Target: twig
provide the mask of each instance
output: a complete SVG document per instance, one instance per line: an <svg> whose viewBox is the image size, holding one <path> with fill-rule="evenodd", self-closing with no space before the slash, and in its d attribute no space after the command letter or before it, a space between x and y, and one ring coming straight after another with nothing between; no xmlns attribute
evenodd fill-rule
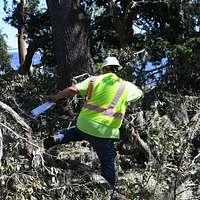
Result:
<svg viewBox="0 0 200 200"><path fill-rule="evenodd" d="M4 124L0 122L0 125L7 129L17 137L24 140L28 143L37 148L38 148L38 151L36 152L40 151L38 152L40 152L42 148L42 147L39 146L29 141L25 138L21 136L14 131L10 128ZM44 168L51 174L52 174L49 169L45 166L44 162L45 162L43 157L41 153L37 153L37 155L39 156L40 156L41 160L41 163ZM34 157L36 156L36 154L35 154L33 158L34 161ZM32 163L33 165L33 160Z"/></svg>
<svg viewBox="0 0 200 200"><path fill-rule="evenodd" d="M41 149L42 148L37 145L31 142L22 136L21 136L14 131L10 128L4 124L0 122L0 125L7 129L8 130L12 133L17 137L24 140L28 143L37 148Z"/></svg>
<svg viewBox="0 0 200 200"><path fill-rule="evenodd" d="M90 76L90 74L86 73L73 77L72 82L74 83L72 84L77 84L77 79L84 77L87 75L89 78Z"/></svg>
<svg viewBox="0 0 200 200"><path fill-rule="evenodd" d="M35 118L28 114L23 110L22 110L14 98L12 99L14 103L17 107L17 108L21 113L27 117L31 118L33 120L37 121Z"/></svg>
<svg viewBox="0 0 200 200"><path fill-rule="evenodd" d="M193 159L190 165L188 166L190 167L195 164L195 161L200 158L200 153L196 155Z"/></svg>
<svg viewBox="0 0 200 200"><path fill-rule="evenodd" d="M146 49L143 49L139 51L134 53L133 55L137 55L146 51Z"/></svg>

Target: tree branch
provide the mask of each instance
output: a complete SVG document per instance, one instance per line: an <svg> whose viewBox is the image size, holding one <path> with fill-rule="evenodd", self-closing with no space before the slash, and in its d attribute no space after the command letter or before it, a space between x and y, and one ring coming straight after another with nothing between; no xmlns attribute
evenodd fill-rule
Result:
<svg viewBox="0 0 200 200"><path fill-rule="evenodd" d="M27 137L27 141L29 141L29 143L32 139L32 135L31 137L32 130L30 126L26 123L24 121L11 107L4 103L0 101L0 108L4 110L9 114L10 114L15 121L22 126L25 131L25 136ZM29 156L32 155L32 146L28 145L26 147L27 153L28 151ZM2 123L1 124L2 126Z"/></svg>
<svg viewBox="0 0 200 200"><path fill-rule="evenodd" d="M31 127L24 122L24 121L12 108L6 104L0 101L0 108L4 110L13 117L14 120L17 120L15 121L21 125L21 126L25 128L25 130L30 132L31 131Z"/></svg>

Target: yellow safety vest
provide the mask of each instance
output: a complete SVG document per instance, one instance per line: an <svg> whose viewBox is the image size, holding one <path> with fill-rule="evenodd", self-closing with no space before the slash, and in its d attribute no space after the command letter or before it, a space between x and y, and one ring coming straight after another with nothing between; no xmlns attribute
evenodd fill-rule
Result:
<svg viewBox="0 0 200 200"><path fill-rule="evenodd" d="M126 88L127 82L123 80L114 74L110 73L104 75L91 77L90 81L88 86L87 97L86 101L80 113L80 116L99 123L109 127L118 128L120 127L126 110L127 102L127 90Z"/></svg>

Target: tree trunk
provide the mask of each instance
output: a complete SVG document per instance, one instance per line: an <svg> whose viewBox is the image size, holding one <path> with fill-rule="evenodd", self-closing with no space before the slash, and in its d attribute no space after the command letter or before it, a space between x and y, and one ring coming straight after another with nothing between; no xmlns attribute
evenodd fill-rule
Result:
<svg viewBox="0 0 200 200"><path fill-rule="evenodd" d="M88 50L89 48L87 38L86 17L80 5L80 0L64 0L58 1L46 0L51 20L53 30L55 50L56 52L57 71L58 79L58 86L60 89L67 86L69 84L71 84L72 77L77 75L83 73L87 72L89 68L88 57Z"/></svg>
<svg viewBox="0 0 200 200"><path fill-rule="evenodd" d="M19 70L21 74L29 74L30 76L30 69L32 62L33 57L35 53L39 48L43 48L45 44L49 43L47 42L48 38L44 36L39 36L41 37L37 37L33 38L33 39L30 43L27 49L27 53L25 57L25 59L23 65L22 64Z"/></svg>
<svg viewBox="0 0 200 200"><path fill-rule="evenodd" d="M19 56L19 60L20 66L22 66L24 62L26 53L25 38L24 40L25 30L25 25L24 18L25 12L25 8L27 5L27 0L21 0L19 4L18 5L18 46Z"/></svg>

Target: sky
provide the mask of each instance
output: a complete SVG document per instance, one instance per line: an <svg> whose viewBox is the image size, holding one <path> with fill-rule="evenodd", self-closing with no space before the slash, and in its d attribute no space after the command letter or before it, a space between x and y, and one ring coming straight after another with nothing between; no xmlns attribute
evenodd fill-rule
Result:
<svg viewBox="0 0 200 200"><path fill-rule="evenodd" d="M0 29L2 33L7 35L7 37L5 37L5 39L9 48L17 48L17 29L16 29L8 24L4 22L2 18L6 17L5 16L5 13L3 9L3 5L4 5L2 0L0 0ZM11 2L11 0L8 1Z"/></svg>
<svg viewBox="0 0 200 200"><path fill-rule="evenodd" d="M6 15L3 9L3 4L4 6L3 0L0 0L0 29L2 33L7 35L7 37L5 37L5 40L8 46L8 49L13 48L11 49L16 48L17 48L17 29L8 24L4 22L2 18L4 18ZM40 0L40 3L43 8L45 4L46 6L45 0ZM8 0L9 6L11 6L12 0Z"/></svg>

